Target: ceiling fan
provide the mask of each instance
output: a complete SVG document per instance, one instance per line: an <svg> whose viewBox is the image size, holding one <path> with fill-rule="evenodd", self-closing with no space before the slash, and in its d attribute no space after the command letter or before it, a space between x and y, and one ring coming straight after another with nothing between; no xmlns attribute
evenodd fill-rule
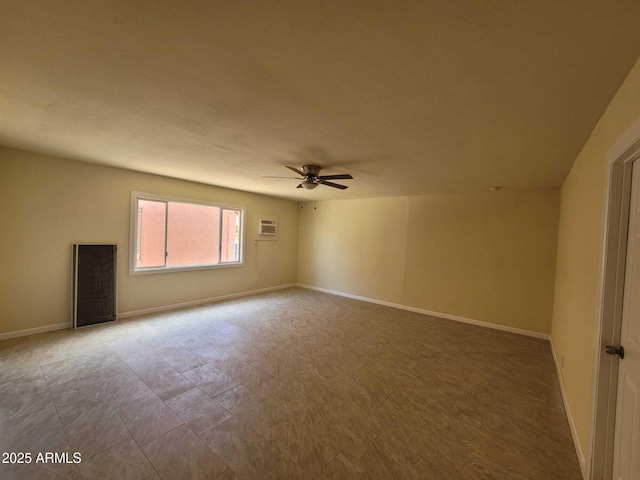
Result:
<svg viewBox="0 0 640 480"><path fill-rule="evenodd" d="M296 178L302 182L296 188L314 189L319 185L323 185L344 190L348 188L347 186L331 182L328 180L349 179L353 179L353 177L349 174L326 175L322 176L319 175L321 167L316 165L303 165L301 168L286 166L286 168L290 169L302 178ZM292 177L267 177L270 178L294 178Z"/></svg>

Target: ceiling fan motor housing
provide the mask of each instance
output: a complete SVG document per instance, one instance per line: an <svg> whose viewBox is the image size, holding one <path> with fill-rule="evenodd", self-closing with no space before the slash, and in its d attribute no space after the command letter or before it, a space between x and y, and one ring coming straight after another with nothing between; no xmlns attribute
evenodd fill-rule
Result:
<svg viewBox="0 0 640 480"><path fill-rule="evenodd" d="M300 183L304 189L313 189L318 186L317 177L322 167L315 165L302 165L302 171L304 172L306 179Z"/></svg>
<svg viewBox="0 0 640 480"><path fill-rule="evenodd" d="M316 165L305 165L301 168L306 176L310 176L314 177L318 175L321 169L321 167Z"/></svg>

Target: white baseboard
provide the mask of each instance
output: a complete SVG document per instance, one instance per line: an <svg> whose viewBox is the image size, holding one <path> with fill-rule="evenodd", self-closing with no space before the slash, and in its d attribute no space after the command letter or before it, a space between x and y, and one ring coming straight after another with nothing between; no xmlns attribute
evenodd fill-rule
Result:
<svg viewBox="0 0 640 480"><path fill-rule="evenodd" d="M589 467L586 462L584 454L578 437L575 425L567 399L561 367L560 363L557 357L552 339L550 342L552 354L556 368L561 390L562 398L570 429L577 454L583 478L586 480L589 478Z"/></svg>
<svg viewBox="0 0 640 480"><path fill-rule="evenodd" d="M0 335L0 341L15 338L43 333L59 330L67 329L71 328L71 322L66 323L61 323L49 325L33 328L10 332L2 333Z"/></svg>
<svg viewBox="0 0 640 480"><path fill-rule="evenodd" d="M346 293L309 285L297 283L296 286L303 288L314 290L376 304L427 315L469 324L508 332L551 341L550 340L550 335L517 328L477 320L449 314L442 313L404 305Z"/></svg>
<svg viewBox="0 0 640 480"><path fill-rule="evenodd" d="M181 308L211 303L228 299L253 295L266 292L294 287L296 284L281 285L220 296L199 300L139 310L119 313L117 318L122 319L147 314L178 309ZM0 333L0 341L15 338L58 330L67 329L72 327L71 322L67 323L63 323L48 325L40 327L4 333Z"/></svg>
<svg viewBox="0 0 640 480"><path fill-rule="evenodd" d="M297 285L292 283L293 284L288 284L236 293L187 302L156 307L126 312L119 313L118 318L121 319L137 316L182 308L207 304L229 299L248 296L278 290L294 287Z"/></svg>

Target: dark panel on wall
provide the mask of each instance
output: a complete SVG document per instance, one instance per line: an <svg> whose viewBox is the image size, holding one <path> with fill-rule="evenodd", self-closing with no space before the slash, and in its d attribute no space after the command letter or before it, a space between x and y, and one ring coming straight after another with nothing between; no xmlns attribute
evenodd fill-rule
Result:
<svg viewBox="0 0 640 480"><path fill-rule="evenodd" d="M73 244L74 280L74 302L73 306L74 314L74 328L102 323L116 320L117 314L116 266L117 246L109 244L97 245Z"/></svg>

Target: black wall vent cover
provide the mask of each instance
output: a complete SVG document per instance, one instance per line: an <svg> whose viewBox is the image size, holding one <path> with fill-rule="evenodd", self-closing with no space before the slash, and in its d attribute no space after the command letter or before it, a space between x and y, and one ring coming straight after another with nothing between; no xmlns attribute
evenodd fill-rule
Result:
<svg viewBox="0 0 640 480"><path fill-rule="evenodd" d="M75 328L117 320L117 289L116 285L117 253L117 246L112 244L73 244L73 327Z"/></svg>

